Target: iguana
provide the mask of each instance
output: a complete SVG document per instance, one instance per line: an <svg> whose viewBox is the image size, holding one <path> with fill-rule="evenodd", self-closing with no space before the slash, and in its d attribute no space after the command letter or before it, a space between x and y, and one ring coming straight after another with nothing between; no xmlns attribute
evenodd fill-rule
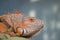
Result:
<svg viewBox="0 0 60 40"><path fill-rule="evenodd" d="M44 25L43 21L34 17L27 16L21 12L19 11L15 11L14 13L10 13L0 16L0 33L8 34L12 36L19 36L26 37L30 37L41 30L42 29Z"/></svg>

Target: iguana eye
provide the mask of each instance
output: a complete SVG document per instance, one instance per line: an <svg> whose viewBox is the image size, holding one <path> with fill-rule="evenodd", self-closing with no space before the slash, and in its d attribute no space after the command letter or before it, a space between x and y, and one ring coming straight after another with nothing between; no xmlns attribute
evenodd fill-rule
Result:
<svg viewBox="0 0 60 40"><path fill-rule="evenodd" d="M32 18L31 19L30 17L30 21L33 22L36 20Z"/></svg>

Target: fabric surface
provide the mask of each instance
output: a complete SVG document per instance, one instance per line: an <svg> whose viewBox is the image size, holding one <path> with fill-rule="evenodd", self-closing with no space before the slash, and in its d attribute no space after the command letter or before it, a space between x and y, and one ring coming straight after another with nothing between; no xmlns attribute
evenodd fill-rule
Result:
<svg viewBox="0 0 60 40"><path fill-rule="evenodd" d="M1 34L0 32L0 40L29 40L27 38L19 37L12 37L6 34Z"/></svg>

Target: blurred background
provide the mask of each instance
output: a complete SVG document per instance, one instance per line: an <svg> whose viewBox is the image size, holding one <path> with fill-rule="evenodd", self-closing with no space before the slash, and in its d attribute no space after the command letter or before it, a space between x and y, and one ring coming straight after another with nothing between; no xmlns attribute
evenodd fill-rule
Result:
<svg viewBox="0 0 60 40"><path fill-rule="evenodd" d="M16 9L19 10L25 14L30 16L38 18L43 20L44 22L44 26L43 31L36 36L30 38L30 40L60 40L60 0L0 0L0 15L2 15L7 12L13 12L15 8Z"/></svg>

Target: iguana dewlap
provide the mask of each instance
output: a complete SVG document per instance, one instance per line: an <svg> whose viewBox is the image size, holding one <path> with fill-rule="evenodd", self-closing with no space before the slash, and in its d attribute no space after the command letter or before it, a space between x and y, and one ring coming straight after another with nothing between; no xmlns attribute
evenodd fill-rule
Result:
<svg viewBox="0 0 60 40"><path fill-rule="evenodd" d="M0 32L6 32L7 30L6 25L0 22Z"/></svg>

